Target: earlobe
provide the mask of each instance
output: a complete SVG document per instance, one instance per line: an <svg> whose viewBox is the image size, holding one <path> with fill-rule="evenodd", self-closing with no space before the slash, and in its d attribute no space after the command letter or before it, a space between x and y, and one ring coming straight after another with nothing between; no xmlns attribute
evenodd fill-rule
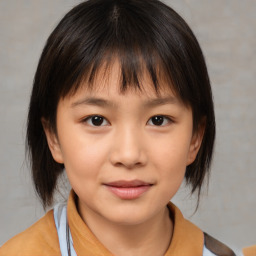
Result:
<svg viewBox="0 0 256 256"><path fill-rule="evenodd" d="M192 164L195 160L199 150L201 146L202 141L204 136L205 126L205 121L204 124L199 126L198 131L193 134L190 146L189 151L187 162L187 166L188 165Z"/></svg>
<svg viewBox="0 0 256 256"><path fill-rule="evenodd" d="M56 133L49 127L49 123L43 117L41 120L42 124L46 137L49 149L50 149L52 156L57 163L59 163L63 164L63 158L62 153L58 139Z"/></svg>

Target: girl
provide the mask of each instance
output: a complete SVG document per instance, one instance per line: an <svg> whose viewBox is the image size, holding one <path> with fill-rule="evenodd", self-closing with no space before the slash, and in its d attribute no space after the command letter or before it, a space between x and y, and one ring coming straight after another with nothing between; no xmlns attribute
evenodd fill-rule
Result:
<svg viewBox="0 0 256 256"><path fill-rule="evenodd" d="M178 208L169 202L178 190L184 178L194 194L197 190L199 200L200 192L203 182L209 171L212 156L215 134L215 123L211 89L204 58L197 40L186 23L174 10L157 0L90 0L80 4L66 14L50 36L42 53L35 76L28 115L27 142L31 158L32 173L35 187L44 207L51 206L58 178L65 169L72 188L67 204L59 204L31 227L6 243L0 250L0 255L150 255L158 256L167 255L235 255L231 250L202 231L184 218Z"/></svg>

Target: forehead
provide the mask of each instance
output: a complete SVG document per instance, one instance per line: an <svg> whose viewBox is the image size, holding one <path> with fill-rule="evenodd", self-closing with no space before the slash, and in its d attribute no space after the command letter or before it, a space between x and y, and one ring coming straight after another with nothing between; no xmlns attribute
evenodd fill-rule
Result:
<svg viewBox="0 0 256 256"><path fill-rule="evenodd" d="M80 94L99 95L103 95L106 97L115 96L136 95L141 97L152 98L162 98L170 96L179 100L179 97L175 91L171 81L167 78L160 72L157 72L157 80L155 84L146 67L141 65L141 70L135 74L133 74L137 76L137 83L135 77L132 82L128 83L124 86L123 83L123 71L120 64L119 60L116 59L110 63L105 62L101 66L97 71L94 76L92 80L89 80L88 77L82 80L78 88L74 93L70 93L68 96L76 96Z"/></svg>
<svg viewBox="0 0 256 256"><path fill-rule="evenodd" d="M190 107L185 105L173 92L169 85L165 81L161 81L161 86L157 92L155 89L153 83L149 76L146 75L141 77L140 84L140 88L134 86L130 86L124 91L120 90L120 69L118 65L113 65L109 71L110 72L104 74L104 71L99 72L95 78L91 87L85 83L80 85L76 93L60 101L59 107L64 104L65 107L73 109L82 109L89 106L97 106L106 109L130 111L135 110L138 114L142 110L149 110L155 109L161 106L172 106L172 108L177 110L186 109L190 111Z"/></svg>

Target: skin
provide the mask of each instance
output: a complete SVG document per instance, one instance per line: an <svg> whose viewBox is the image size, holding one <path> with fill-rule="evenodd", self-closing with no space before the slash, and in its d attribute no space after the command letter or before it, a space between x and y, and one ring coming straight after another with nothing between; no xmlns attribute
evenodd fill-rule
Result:
<svg viewBox="0 0 256 256"><path fill-rule="evenodd" d="M43 121L48 143L54 159L59 163L64 163L69 180L73 189L78 196L78 209L82 218L103 245L116 255L164 255L170 244L173 230L173 224L166 206L171 198L175 195L183 180L187 164L191 164L195 159L202 140L203 130L193 134L193 121L191 109L183 104L172 92L163 81L159 96L152 88L152 83L146 75L143 79L143 92L128 89L124 94L119 92L119 79L120 69L117 61L112 67L106 80L99 72L94 85L98 90L90 90L83 86L73 95L60 100L57 110L57 135L48 129L47 122ZM133 199L124 199L112 192L106 184L120 180L125 181L138 180L150 184L145 192ZM95 126L91 115L99 115L105 118L100 126ZM152 116L165 116L161 125L155 125Z"/></svg>

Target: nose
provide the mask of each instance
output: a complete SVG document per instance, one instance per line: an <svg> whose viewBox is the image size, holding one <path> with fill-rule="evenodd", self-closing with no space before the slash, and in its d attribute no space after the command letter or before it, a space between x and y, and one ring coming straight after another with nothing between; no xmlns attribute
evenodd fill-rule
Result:
<svg viewBox="0 0 256 256"><path fill-rule="evenodd" d="M111 163L115 166L122 166L128 169L132 169L138 167L144 166L146 164L147 160L146 150L144 149L145 145L144 145L142 136L141 135L136 128L132 129L125 128L122 132L118 132L114 139L113 140L112 145L112 149L110 155L110 159Z"/></svg>

